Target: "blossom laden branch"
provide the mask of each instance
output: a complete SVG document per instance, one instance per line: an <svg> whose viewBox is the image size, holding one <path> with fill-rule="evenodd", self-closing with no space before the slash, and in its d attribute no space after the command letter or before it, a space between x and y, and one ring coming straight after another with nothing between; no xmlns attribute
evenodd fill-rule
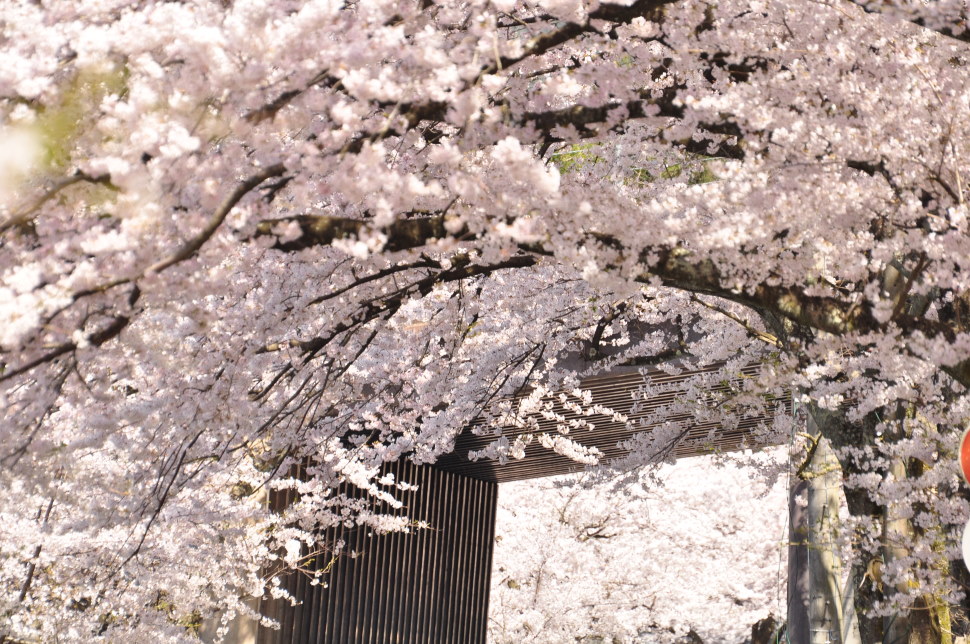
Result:
<svg viewBox="0 0 970 644"><path fill-rule="evenodd" d="M527 254L515 256L501 262L486 265L474 263L470 255L462 254L452 258L450 266L446 269L437 263L438 270L399 289L393 294L366 303L358 308L349 321L339 323L329 330L327 335L305 340L293 340L284 343L276 342L270 343L258 349L257 353L278 351L286 346L299 349L304 356L304 360L308 361L338 336L350 330L367 324L378 319L386 319L393 315L412 297L417 295L426 296L438 285L491 274L497 271L526 268L536 265L538 258ZM323 301L327 296L322 296L314 301Z"/></svg>
<svg viewBox="0 0 970 644"><path fill-rule="evenodd" d="M244 196L268 179L283 175L286 168L281 164L273 164L240 182L215 210L201 231L167 257L153 264L135 276L119 278L73 293L68 306L92 295L103 293L126 284L135 284L128 298L128 307L134 306L142 293L136 282L149 273L159 273L191 257L200 250L222 224L229 213ZM84 336L82 340L73 340L61 343L37 357L9 370L0 371L0 382L19 376L76 350L83 344L97 347L118 336L131 320L131 313L109 316L107 324ZM81 177L71 183L85 180Z"/></svg>
<svg viewBox="0 0 970 644"><path fill-rule="evenodd" d="M0 235L12 228L25 226L31 221L33 217L46 203L68 187L81 183L99 184L114 189L118 189L110 182L110 175L104 174L95 176L78 170L70 176L55 182L46 188L43 193L31 203L11 215L5 220L0 223Z"/></svg>
<svg viewBox="0 0 970 644"><path fill-rule="evenodd" d="M696 294L711 295L741 304L759 312L771 313L808 328L839 336L848 334L881 331L886 325L876 319L869 304L831 296L807 295L806 285L776 285L765 283L738 289L725 279L714 260L699 258L685 248L678 246L654 245L641 250L641 261L651 268L636 280L651 284L656 277L666 286ZM277 242L276 249L289 252L319 245L329 245L335 241L364 233L370 228L367 221L327 216L302 216L295 218L262 222L257 228L257 235L272 235L281 223L295 221L307 237L285 242ZM388 251L415 249L449 236L443 215L416 219L399 219L386 228ZM929 337L952 337L961 330L945 323L903 314L900 309L892 320L905 333L919 332ZM970 361L946 369L961 385L970 386ZM613 248L622 249L625 245L620 239L594 233L596 240ZM553 250L535 242L528 249L544 255L554 254ZM460 233L469 242L468 233L464 229ZM533 261L519 260L524 262L522 267L532 265ZM440 275L447 281L450 273L444 272ZM364 315L365 320L375 319L373 315Z"/></svg>
<svg viewBox="0 0 970 644"><path fill-rule="evenodd" d="M479 76L491 74L510 67L524 60L542 55L557 47L578 37L583 34L604 31L602 23L611 23L615 25L627 24L639 17L657 21L661 18L663 8L681 0L637 0L629 5L602 3L581 22L568 22L551 31L539 35L528 42L521 53L513 56L502 56L492 65L485 68Z"/></svg>
<svg viewBox="0 0 970 644"><path fill-rule="evenodd" d="M252 190L268 179L281 176L285 171L285 165L278 163L269 166L240 182L236 187L213 212L204 228L194 237L166 258L151 265L144 273L159 273L172 266L193 256L215 232L222 224L227 216L239 201Z"/></svg>
<svg viewBox="0 0 970 644"><path fill-rule="evenodd" d="M8 371L0 371L0 382L6 381L28 372L43 364L48 363L62 356L78 349L82 344L99 347L108 341L118 336L131 321L130 317L123 315L111 316L105 325L88 335L81 341L71 341L60 344L38 357Z"/></svg>
<svg viewBox="0 0 970 644"><path fill-rule="evenodd" d="M970 43L970 29L968 29L968 15L965 3L949 0L920 6L914 3L889 2L869 0L845 0L850 4L859 7L868 13L885 14L891 17L904 20L925 29L928 29L961 43Z"/></svg>
<svg viewBox="0 0 970 644"><path fill-rule="evenodd" d="M609 131L625 129L630 120L661 118L683 119L686 112L677 99L677 87L665 88L658 96L650 96L650 92L643 92L641 97L624 103L612 102L598 106L575 105L567 108L538 112L527 112L517 118L521 125L542 133L541 139L545 144L567 141L553 132L570 126L576 129L579 139L601 136ZM675 142L688 152L730 159L743 159L745 154L743 144L743 131L733 120L725 119L716 123L701 123L697 132L692 137ZM611 116L618 110L622 110L626 116L616 124ZM662 139L665 133L663 128L658 128L656 139ZM600 124L608 127L594 127Z"/></svg>

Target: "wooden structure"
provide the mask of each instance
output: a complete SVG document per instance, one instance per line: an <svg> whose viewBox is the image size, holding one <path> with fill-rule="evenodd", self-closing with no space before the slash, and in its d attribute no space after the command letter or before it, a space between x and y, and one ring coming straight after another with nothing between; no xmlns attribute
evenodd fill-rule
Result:
<svg viewBox="0 0 970 644"><path fill-rule="evenodd" d="M587 447L594 447L603 453L603 463L628 455L618 444L636 433L650 431L652 427L643 421L682 396L689 380L703 374L714 374L723 365L717 365L708 369L682 372L675 375L654 369L646 374L651 386L663 391L645 398L638 391L645 381L645 375L635 367L619 367L609 373L584 379L580 388L592 392L592 403L607 407L625 416L628 422L618 422L607 416L598 414L588 418L596 426L593 431L578 430L571 433L570 438ZM479 435L483 422L478 420L458 437L454 450L436 463L434 467L475 478L499 483L566 474L582 470L584 465L543 447L534 440L526 449L526 458L501 464L493 460L469 461L468 452L482 449L498 437L494 435ZM751 416L740 421L736 427L725 429L714 423L690 424L671 451L675 456L682 457L737 450L758 442L750 437L751 430L770 420L763 416ZM581 418L579 414L558 404L554 410L566 421ZM739 371L736 381L758 374L759 365L751 365ZM555 421L539 420L540 432L556 434ZM502 434L510 441L526 432L521 429L505 427ZM664 421L690 421L690 416L664 414ZM772 409L782 406L788 412L791 408L790 398L775 404ZM711 391L727 388L723 385L709 387Z"/></svg>
<svg viewBox="0 0 970 644"><path fill-rule="evenodd" d="M258 644L410 644L467 643L484 642L497 500L497 484L402 461L386 467L397 479L419 486L415 489L396 494L405 505L400 509L382 508L385 512L405 516L430 528L375 536L368 528L340 527L327 536L330 542L344 541L342 555L334 562L327 553L310 562L309 570L330 569L323 577L326 584L311 585L311 575L289 575L284 586L303 603L293 608L280 599L266 602L261 610L280 622L280 630L259 628Z"/></svg>
<svg viewBox="0 0 970 644"><path fill-rule="evenodd" d="M454 451L432 467L400 462L387 466L396 478L420 486L414 491L399 493L405 506L396 512L431 526L404 534L373 535L361 527L336 529L326 539L346 542L343 554L334 562L323 556L312 565L329 570L325 585L311 585L309 575L291 575L284 584L302 603L294 608L276 599L263 605L262 611L280 622L280 630L260 628L257 644L485 644L498 483L568 473L583 467L534 443L526 450L527 458L502 464L490 460L469 461L468 451L480 449L497 436L482 436L475 432L478 422L459 435ZM574 432L570 437L585 445L598 447L608 460L625 455L616 443L651 428L637 422L680 396L693 372L673 375L658 371L648 376L664 392L635 402L635 393L645 380L636 368L621 369L582 381L582 387L593 391L593 404L603 405L628 416L628 423L616 422L605 416L594 416L595 430ZM751 430L770 418L752 417L727 430L713 424L690 426L673 450L678 457L739 449L746 445ZM521 430L507 428L503 432L511 442ZM562 407L556 410L568 420L578 415ZM752 376L759 368L753 365L738 377ZM555 432L554 423L540 425L540 430ZM774 403L790 410L790 400Z"/></svg>

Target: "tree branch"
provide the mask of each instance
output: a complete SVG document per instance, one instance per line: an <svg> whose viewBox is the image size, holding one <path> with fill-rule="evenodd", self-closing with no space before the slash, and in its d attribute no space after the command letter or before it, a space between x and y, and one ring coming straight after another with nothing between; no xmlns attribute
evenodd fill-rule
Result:
<svg viewBox="0 0 970 644"><path fill-rule="evenodd" d="M933 27L927 26L925 18L918 15L907 15L906 11L895 9L892 2L865 0L846 0L851 4L855 5L867 13L873 14L888 15L899 18L905 21L963 43L970 43L970 30L964 25L956 24L947 26ZM964 12L964 23L967 19L966 11Z"/></svg>
<svg viewBox="0 0 970 644"><path fill-rule="evenodd" d="M830 296L806 295L804 285L773 285L765 283L739 290L726 280L713 260L698 258L684 247L656 245L643 249L640 254L641 262L650 267L648 271L636 277L636 282L651 283L658 277L665 286L693 293L711 295L735 302L762 313L770 313L805 327L835 335L883 331L886 326L874 317L871 305L865 302L854 302ZM369 229L370 223L360 220L323 216L298 216L300 217L263 221L257 228L257 235L274 235L273 228L281 223L296 221L305 235L297 240L274 245L280 250L292 251L319 245L326 245ZM423 218L398 220L382 230L388 237L386 248L390 250L415 249L439 238L460 236L467 239L469 233L464 229L452 235L445 228L443 214ZM952 340L959 331L953 325L901 313L892 321L905 333L919 332L928 337L942 336ZM495 267L457 266L436 276L433 281L447 281L480 272L488 272ZM534 244L527 249L531 254L515 257L506 268L532 266L538 254L548 255L552 252L540 244ZM970 360L943 370L965 386L970 387ZM622 249L623 241L601 234L591 233L600 243Z"/></svg>
<svg viewBox="0 0 970 644"><path fill-rule="evenodd" d="M418 280L379 300L368 302L347 322L341 322L334 327L324 336L320 336L306 340L293 340L284 343L274 342L258 349L257 353L277 351L287 346L300 349L307 361L340 334L389 314L393 315L406 301L416 293L425 296L437 285L478 276L490 274L499 270L530 267L537 263L538 259L534 255L524 254L512 257L502 262L487 265L473 264L469 255L463 255L453 258L451 267Z"/></svg>
<svg viewBox="0 0 970 644"><path fill-rule="evenodd" d="M618 24L626 24L639 17L658 19L664 6L680 0L637 0L628 6L604 3L588 15L587 19L581 23L569 21L552 31L543 33L529 41L521 53L515 56L502 56L493 64L482 69L478 78L508 68L527 58L541 55L585 33L599 32L594 23L598 20Z"/></svg>
<svg viewBox="0 0 970 644"><path fill-rule="evenodd" d="M623 128L629 120L664 117L678 119L684 118L684 108L676 103L677 87L669 87L657 96L650 96L648 92L642 92L641 97L624 103L614 102L594 107L577 105L566 108L541 112L526 112L517 120L521 126L545 133L542 140L546 142L560 142L565 140L550 133L555 129L570 126L576 127L581 139L603 134L589 126L609 122L611 113L621 108L627 112L625 118L611 129ZM699 140L693 138L672 142L682 146L689 152L733 159L744 159L744 150L741 144L743 132L735 123L728 119L718 123L701 123L700 126L705 133L721 137L704 137Z"/></svg>
<svg viewBox="0 0 970 644"><path fill-rule="evenodd" d="M11 371L0 374L0 382L10 379L29 371L43 364L50 362L63 355L78 349L78 344L74 342L68 342L57 346L48 352ZM118 335L130 323L130 317L119 315L110 318L107 325L89 335L86 341L91 345L97 347Z"/></svg>
<svg viewBox="0 0 970 644"><path fill-rule="evenodd" d="M68 177L64 178L51 184L44 193L32 202L0 223L0 235L12 227L27 225L32 219L34 214L46 203L64 189L81 182L103 185L114 188L110 181L110 176L106 174L95 176L79 171Z"/></svg>
<svg viewBox="0 0 970 644"><path fill-rule="evenodd" d="M745 320L731 312L721 307L702 300L692 293L691 301L701 305L709 309L719 313L740 325L747 332L750 337L778 347L782 345L776 336L759 330Z"/></svg>
<svg viewBox="0 0 970 644"><path fill-rule="evenodd" d="M30 589L36 569L36 562L42 551L42 544L38 544L35 549L29 562L25 581L18 595L18 602L24 601ZM54 503L54 497L52 496L47 505L46 511L43 515L42 525L47 525Z"/></svg>
<svg viewBox="0 0 970 644"><path fill-rule="evenodd" d="M276 249L287 252L299 251L310 247L329 245L338 240L358 237L372 229L370 221L331 216L298 215L299 216L265 220L257 225L255 236L281 236L273 230L280 226L295 223L300 227L301 237L285 242L278 240L272 247ZM449 233L445 226L445 214L435 214L428 216L408 217L399 219L381 230L388 238L384 249L392 252L420 247L438 239L462 236L463 231Z"/></svg>
<svg viewBox="0 0 970 644"><path fill-rule="evenodd" d="M247 194L268 178L280 176L285 172L285 165L278 163L267 167L238 184L236 188L217 208L213 213L203 230L168 257L150 266L144 273L157 273L163 271L169 267L193 256L217 230L233 207Z"/></svg>

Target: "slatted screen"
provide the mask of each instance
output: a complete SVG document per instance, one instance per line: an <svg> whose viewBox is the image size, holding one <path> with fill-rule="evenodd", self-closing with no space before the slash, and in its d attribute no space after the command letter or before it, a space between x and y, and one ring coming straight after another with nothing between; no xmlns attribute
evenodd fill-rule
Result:
<svg viewBox="0 0 970 644"><path fill-rule="evenodd" d="M485 639L497 493L497 484L401 461L386 467L399 480L420 486L417 490L397 493L406 506L397 511L385 506L386 511L428 523L431 528L377 536L360 527L334 529L324 537L331 542L346 541L345 549L325 577L328 586L310 584L310 575L289 575L284 586L303 602L294 608L279 600L265 601L262 610L280 622L280 630L260 627L258 644L484 644ZM325 554L311 565L324 568L332 562Z"/></svg>
<svg viewBox="0 0 970 644"><path fill-rule="evenodd" d="M627 456L628 452L617 444L640 432L648 432L654 427L641 421L682 397L690 379L701 374L712 373L721 368L719 364L706 369L670 374L657 370L647 373L651 385L665 388L664 392L645 398L634 396L644 382L644 376L636 369L619 368L610 373L583 379L580 387L591 392L593 403L607 407L628 417L628 422L618 422L602 414L586 417L555 402L553 410L566 421L583 418L595 424L595 430L577 429L568 436L583 445L600 449L603 463ZM482 479L501 483L526 479L560 475L583 470L583 465L543 447L536 440L526 447L524 460L510 460L502 465L492 459L468 460L469 451L481 450L496 439L496 435L479 435L474 431L484 425L484 419L478 419L457 437L454 451L441 457L435 467ZM736 426L724 428L718 422L696 423L688 415L667 415L664 420L688 423L680 441L670 449L678 458L737 450L747 446L758 446L760 441L751 434L761 425L771 425L775 411L791 412L791 397L786 396L769 402L767 413L743 417ZM556 421L542 419L538 421L539 433L557 434ZM754 364L739 370L737 379L757 377L761 366ZM510 442L529 431L509 426L503 428L502 434ZM724 390L723 384L710 387L711 392Z"/></svg>

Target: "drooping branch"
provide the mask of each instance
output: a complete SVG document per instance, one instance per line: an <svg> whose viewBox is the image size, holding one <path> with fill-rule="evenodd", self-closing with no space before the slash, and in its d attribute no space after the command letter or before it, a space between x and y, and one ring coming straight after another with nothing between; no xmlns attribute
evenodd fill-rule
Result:
<svg viewBox="0 0 970 644"><path fill-rule="evenodd" d="M58 195L62 190L79 183L85 183L102 185L116 190L110 180L110 176L106 174L95 176L79 171L69 176L54 182L38 197L34 201L12 214L0 223L0 235L13 227L26 226L47 202Z"/></svg>
<svg viewBox="0 0 970 644"><path fill-rule="evenodd" d="M764 283L745 289L730 287L712 260L697 260L685 248L664 249L652 248L650 252L661 259L648 272L640 277L640 281L649 282L654 276L659 277L664 285L686 291L711 295L739 303L757 311L782 317L802 326L838 336L854 333L886 332L893 323L906 335L917 333L929 338L942 337L952 342L962 330L958 325L902 313L893 317L889 323L883 323L876 319L871 304L863 300L852 302L833 297L806 294L807 285L772 285ZM952 365L945 365L940 368L962 385L970 389L970 359Z"/></svg>
<svg viewBox="0 0 970 644"><path fill-rule="evenodd" d="M269 178L281 176L285 171L284 165L278 163L264 168L237 184L234 190L224 199L210 216L204 228L165 258L156 262L139 273L129 277L116 278L72 294L69 306L88 296L106 292L126 284L135 284L127 302L130 308L140 298L141 290L136 283L147 274L161 272L195 255L222 224L227 216L243 197ZM79 343L73 340L58 344L41 355L8 371L0 372L0 382L11 379L78 349ZM87 335L85 343L97 347L116 337L127 327L131 320L131 312L119 313L109 317L107 324ZM70 185L79 181L107 182L108 178L88 178L84 175L76 175L77 179L64 184Z"/></svg>
<svg viewBox="0 0 970 644"><path fill-rule="evenodd" d="M452 258L450 267L434 271L386 296L368 302L362 305L349 320L340 323L329 329L327 334L306 340L293 340L287 343L272 342L257 350L258 353L277 351L287 346L299 349L308 361L338 336L348 331L378 319L391 316L414 295L426 296L438 285L489 274L502 270L527 268L536 265L539 261L536 256L527 254L517 255L503 261L492 264L476 264L466 253Z"/></svg>
<svg viewBox="0 0 970 644"><path fill-rule="evenodd" d="M597 106L587 106L577 105L562 109L539 112L526 112L518 120L521 126L543 133L542 138L543 142L559 142L565 140L552 133L556 128L574 127L581 139L600 135L607 131L624 129L629 121L650 118L665 118L682 119L685 115L684 107L676 100L678 87L665 88L658 96L650 96L650 92L642 92L639 98L622 103L612 102ZM717 123L702 123L696 136L680 141L667 142L680 145L688 152L732 159L743 159L742 131L737 124L728 119ZM611 125L611 115L623 109L624 117ZM603 128L593 127L599 124L608 125ZM663 131L658 131L658 137L663 135Z"/></svg>
<svg viewBox="0 0 970 644"><path fill-rule="evenodd" d="M736 302L756 310L765 310L802 325L836 335L841 335L856 331L876 330L878 325L867 306L849 302L832 297L805 295L803 285L787 286L762 284L744 289L739 289L729 285L714 261L695 257L690 251L680 246L666 247L651 246L640 254L651 266L649 272L639 276L638 280L646 283L659 276L665 286L689 292L710 295Z"/></svg>
<svg viewBox="0 0 970 644"><path fill-rule="evenodd" d="M536 133L536 141L546 144L566 141L556 130L573 128L578 139L585 139L625 130L630 122L645 119L684 119L686 108L677 100L678 92L684 88L678 85L665 88L659 92L641 91L636 98L624 101L614 99L597 106L577 105L549 110L515 113L507 101L495 101L490 106L505 113L505 124ZM391 111L392 116L380 131L371 133L360 133L342 148L342 153L359 153L366 143L404 135L405 131L414 129L423 124L446 122L449 105L442 100L381 106ZM726 118L717 122L700 122L693 136L675 142L663 139L665 143L678 145L689 152L733 159L744 159L743 132L736 122ZM395 114L404 120L403 129L389 124ZM665 134L658 128L657 139ZM712 61L710 66L719 66L718 61ZM621 112L623 118L613 118Z"/></svg>
<svg viewBox="0 0 970 644"><path fill-rule="evenodd" d="M899 2L887 2L883 0L876 2L872 0L847 0L850 4L858 6L867 13L883 14L909 22L947 37L965 43L970 43L970 31L967 27L968 16L965 6L959 19L950 24L936 25L930 25L925 16L915 12L909 7L901 7ZM933 7L932 4L923 4L927 11L939 11L938 7Z"/></svg>
<svg viewBox="0 0 970 644"><path fill-rule="evenodd" d="M763 283L738 289L713 260L701 258L682 246L656 244L640 250L641 263L650 267L648 271L635 277L638 282L653 283L658 277L664 286L692 293L710 295L738 303L754 310L787 319L801 326L834 335L886 331L888 326L874 317L872 306L864 301L851 301L832 296L806 294L807 284L786 285ZM262 222L257 229L257 236L276 235L277 227L290 222L296 223L306 234L295 240L277 243L274 247L285 252L330 244L340 239L357 236L371 229L371 224L366 221L326 216L300 216ZM446 229L444 215L432 215L421 218L399 220L380 230L387 236L386 250L414 249L448 236L459 236L473 242L465 228L453 235ZM959 330L947 323L900 313L890 321L906 334L917 332L927 337L954 339ZM531 253L554 256L554 250L534 243L525 254L511 259L520 264L505 268L520 268L533 265L536 260ZM433 283L469 276L482 268L472 265L455 267L434 276ZM944 369L952 378L970 388L970 360ZM599 234L590 234L597 242L621 249L625 246L621 240Z"/></svg>
<svg viewBox="0 0 970 644"><path fill-rule="evenodd" d="M250 123L257 124L265 120L274 118L278 112L306 91L314 87L329 89L336 88L342 82L328 71L330 70L322 70L301 88L284 91L262 106L247 113L244 118Z"/></svg>
<svg viewBox="0 0 970 644"><path fill-rule="evenodd" d="M78 342L70 341L56 346L40 356L20 366L0 374L0 382L13 378L29 371L41 365L52 361L79 348ZM118 336L130 322L130 317L123 315L110 317L107 324L87 336L86 341L89 345L97 347Z"/></svg>
<svg viewBox="0 0 970 644"><path fill-rule="evenodd" d="M853 305L835 298L807 295L793 287L761 285L753 290L739 292L727 285L714 261L696 258L690 251L678 246L654 245L640 251L642 260L651 267L649 272L637 277L639 281L648 282L657 276L668 286L690 292L711 295L734 301L753 308L764 308L803 325L838 335L857 330L875 329L877 325L866 307ZM288 223L296 223L304 233L301 237L286 242L278 241L273 248L290 252L316 246L325 246L342 239L355 237L372 229L370 222L339 217L302 215L295 217L270 220L259 223L256 236L279 236L280 227ZM447 237L461 237L468 240L468 232L464 229L453 234L446 231L444 215L432 215L424 218L401 219L380 230L387 238L385 249L391 251L417 248ZM621 240L593 233L597 241L618 248L625 247ZM539 244L535 250L545 256L553 253Z"/></svg>
<svg viewBox="0 0 970 644"><path fill-rule="evenodd" d="M780 347L781 343L777 337L756 328L750 323L739 316L717 305L699 298L696 294L692 294L691 301L716 312L731 320L743 328L751 338L764 342L773 346Z"/></svg>
<svg viewBox="0 0 970 644"><path fill-rule="evenodd" d="M654 117L685 118L685 108L676 98L684 85L677 84L664 88L656 96L645 90L632 100L615 99L598 106L577 105L548 111L517 113L505 99L493 99L489 107L503 112L505 124L538 133L538 140L548 144L564 140L551 132L556 129L573 126L581 139L625 129L628 121ZM495 62L482 68L476 79L505 70L526 59L535 59L587 33L612 33L615 26L629 23L637 17L660 22L665 6L679 0L638 0L629 6L604 4L589 14L583 22L563 22L555 30L538 35L527 43L523 50L512 56L498 57ZM376 101L373 106L389 115L378 130L360 133L343 146L341 153L359 153L366 143L404 135L408 131L423 125L447 122L451 102L433 99L425 101L394 102ZM689 152L741 160L744 155L741 144L742 132L735 122L726 120L715 123L700 123L697 135L678 141L665 141L682 146ZM759 57L747 58L740 63L729 63L727 52L700 56L705 77L713 82L713 69L722 69L734 76L745 78L756 70L765 70L768 61ZM625 112L622 119L610 119L619 109ZM403 119L403 123L394 123L395 118Z"/></svg>

